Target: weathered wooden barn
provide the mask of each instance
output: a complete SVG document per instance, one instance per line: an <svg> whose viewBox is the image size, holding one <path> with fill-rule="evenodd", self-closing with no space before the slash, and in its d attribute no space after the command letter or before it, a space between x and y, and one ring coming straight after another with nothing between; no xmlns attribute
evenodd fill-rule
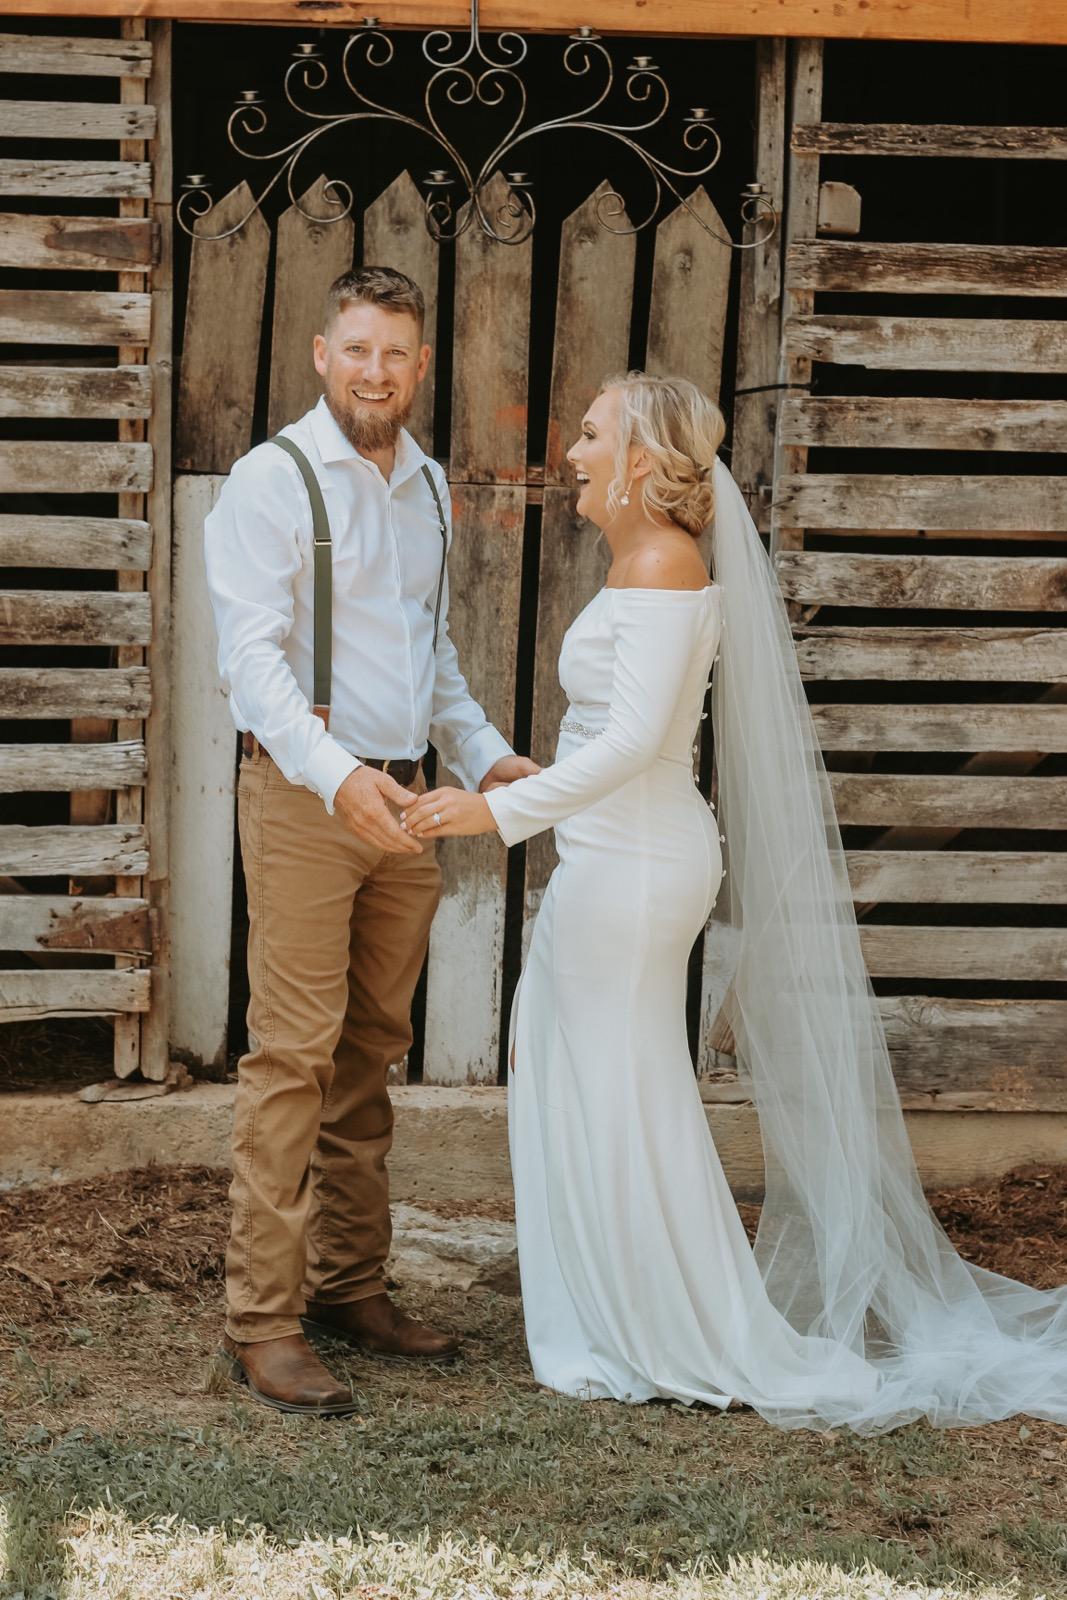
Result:
<svg viewBox="0 0 1067 1600"><path fill-rule="evenodd" d="M436 365L412 429L447 466L456 513L451 626L474 690L518 747L547 755L562 706L554 666L564 626L603 579L604 549L576 523L564 450L601 375L633 364L686 374L719 396L730 426L727 457L775 556L845 832L862 934L908 1108L1067 1112L1067 466L1067 137L1062 100L1067 14L1057 0L1005 8L986 0L786 0L655 0L503 0L482 12L483 34L511 27L532 35L530 84L560 116L559 59L578 23L602 34L620 69L644 59L717 117L723 159L701 182L664 195L640 233L604 229L597 216L616 189L636 222L643 203L613 148L567 135L520 154L539 219L526 243L502 246L474 228L443 245L425 227L423 181L434 152L386 123L307 150L289 195L254 205L274 167L242 162L225 137L233 105L271 110L294 52L334 73L363 9L345 0L7 0L0 38L0 795L0 1025L46 1018L113 1017L115 1073L163 1080L174 1057L218 1077L241 1043L243 905L234 844L235 737L217 681L200 551L202 520L234 458L315 401L310 345L324 285L355 260L400 265L427 289ZM496 1083L507 1002L553 854L544 838L508 859L493 840L451 841L409 1073L427 1084ZM712 955L692 968L693 1047L708 1101L741 1102ZM409 93L427 29L468 30L464 0L383 0ZM754 183L779 219L772 237L739 218L738 193ZM176 200L213 198L191 240L175 223ZM355 199L341 220L331 179L350 184ZM486 203L506 207L513 189L499 172Z"/></svg>

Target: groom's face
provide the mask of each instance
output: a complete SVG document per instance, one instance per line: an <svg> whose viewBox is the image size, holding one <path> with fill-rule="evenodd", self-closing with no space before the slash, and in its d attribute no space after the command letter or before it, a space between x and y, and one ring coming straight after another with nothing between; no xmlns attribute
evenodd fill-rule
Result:
<svg viewBox="0 0 1067 1600"><path fill-rule="evenodd" d="M427 371L431 347L422 343L419 322L411 312L390 310L377 305L358 302L347 305L315 340L314 359L328 405L339 425L358 450L380 450L393 444L412 409L417 389Z"/></svg>

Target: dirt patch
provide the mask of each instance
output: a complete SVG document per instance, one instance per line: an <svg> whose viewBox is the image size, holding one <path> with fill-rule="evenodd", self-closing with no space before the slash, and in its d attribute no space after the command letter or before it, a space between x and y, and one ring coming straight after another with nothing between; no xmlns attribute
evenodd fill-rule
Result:
<svg viewBox="0 0 1067 1600"><path fill-rule="evenodd" d="M26 1327L55 1318L84 1290L163 1291L178 1305L200 1304L206 1295L220 1294L229 1215L227 1174L208 1168L151 1168L40 1189L14 1191L0 1196L0 1271L4 1278L4 1320ZM1018 1169L991 1185L931 1194L931 1204L962 1255L980 1265L1046 1288L1067 1282L1067 1166ZM510 1217L514 1208L505 1204L488 1208L459 1203L440 1208L442 1215ZM746 1204L739 1209L751 1236L755 1230L760 1208Z"/></svg>
<svg viewBox="0 0 1067 1600"><path fill-rule="evenodd" d="M221 1284L228 1217L228 1175L209 1168L151 1168L45 1188L13 1191L0 1197L0 1234L4 1239L0 1268L5 1277L5 1319L24 1327L56 1317L81 1290L98 1289L162 1290L182 1305L198 1298L205 1286Z"/></svg>

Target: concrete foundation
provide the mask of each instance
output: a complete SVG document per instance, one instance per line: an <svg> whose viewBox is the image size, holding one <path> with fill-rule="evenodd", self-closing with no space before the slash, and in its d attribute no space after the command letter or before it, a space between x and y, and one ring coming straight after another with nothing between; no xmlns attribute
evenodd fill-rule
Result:
<svg viewBox="0 0 1067 1600"><path fill-rule="evenodd" d="M86 1104L73 1095L42 1092L4 1095L0 1101L0 1189L64 1182L152 1164L227 1167L234 1086L202 1083L188 1091L142 1101ZM403 1087L392 1090L396 1111L396 1137L390 1165L394 1200L432 1209L439 1201L496 1201L510 1195L505 1092L497 1087ZM960 1186L992 1179L1022 1164L1067 1161L1067 1114L921 1111L907 1113L907 1123L923 1182L928 1188ZM732 1188L739 1199L759 1199L762 1182L762 1161L757 1118L750 1106L710 1106L709 1123Z"/></svg>

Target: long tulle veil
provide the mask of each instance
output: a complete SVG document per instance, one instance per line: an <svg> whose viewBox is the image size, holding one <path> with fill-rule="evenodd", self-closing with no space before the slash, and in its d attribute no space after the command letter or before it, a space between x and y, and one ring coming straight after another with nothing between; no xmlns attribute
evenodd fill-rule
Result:
<svg viewBox="0 0 1067 1600"><path fill-rule="evenodd" d="M740 492L725 465L716 462L713 573L722 590L724 634L713 682L713 715L727 874L710 936L736 944L732 1014L740 1070L750 1078L766 1159L766 1196L755 1250L770 1300L798 1332L832 1339L863 1360L864 1383L812 1397L810 1410L760 1408L783 1427L844 1425L874 1433L924 1415L940 1426L976 1424L1019 1412L1067 1422L1067 1288L1046 1293L975 1267L961 1259L925 1203L908 1140L878 1007L866 972L829 785L803 689L787 617L770 563Z"/></svg>

